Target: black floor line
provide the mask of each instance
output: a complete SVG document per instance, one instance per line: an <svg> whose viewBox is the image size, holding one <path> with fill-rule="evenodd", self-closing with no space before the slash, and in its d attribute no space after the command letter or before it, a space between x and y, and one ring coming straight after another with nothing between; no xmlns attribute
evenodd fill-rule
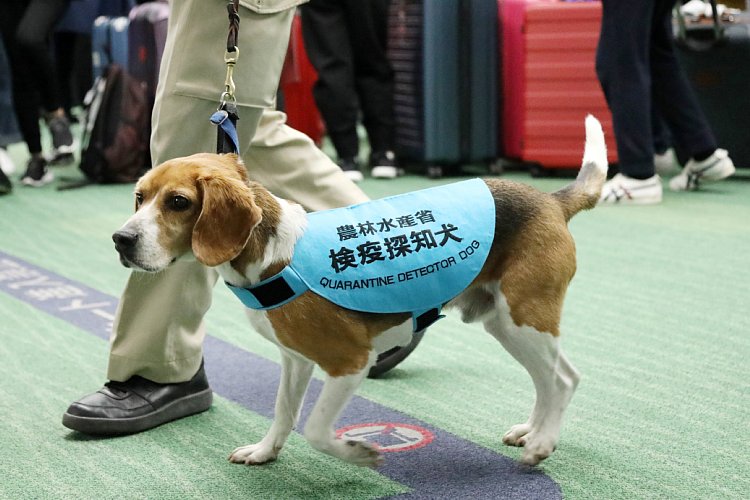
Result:
<svg viewBox="0 0 750 500"><path fill-rule="evenodd" d="M515 498L554 499L563 498L559 486L539 469L524 466L511 459L422 421L355 395L337 424L343 428L354 425L388 423L408 429L421 429L432 436L432 441L422 447L386 454L385 463L377 472L414 490L398 498ZM118 299L0 251L0 290L46 313L66 321L93 335L108 341ZM204 346L205 365L211 385L215 393L265 417L272 418L280 371L279 365L207 334ZM306 419L322 386L321 381L313 380L303 410L302 422ZM227 451L235 447L246 443L227 443ZM404 439L396 433L396 439Z"/></svg>

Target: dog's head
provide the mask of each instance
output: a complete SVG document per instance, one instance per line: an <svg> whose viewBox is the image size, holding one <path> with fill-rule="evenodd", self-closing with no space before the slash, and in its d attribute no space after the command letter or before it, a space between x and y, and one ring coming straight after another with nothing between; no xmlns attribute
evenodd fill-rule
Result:
<svg viewBox="0 0 750 500"><path fill-rule="evenodd" d="M255 203L244 166L237 155L221 155L205 153L170 160L149 171L137 183L135 189L135 212L113 236L123 266L150 272L161 271L177 260L193 257L205 265L215 266L234 259L245 246L254 227L261 221L262 211Z"/></svg>

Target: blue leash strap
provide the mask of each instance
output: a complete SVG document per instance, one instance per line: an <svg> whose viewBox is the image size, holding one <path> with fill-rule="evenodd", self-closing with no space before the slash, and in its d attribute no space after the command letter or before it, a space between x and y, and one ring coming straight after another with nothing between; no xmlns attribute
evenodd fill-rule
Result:
<svg viewBox="0 0 750 500"><path fill-rule="evenodd" d="M239 118L236 111L236 105L231 102L226 102L215 112L211 116L209 121L218 126L217 133L217 153L221 154L226 153L231 153L240 154L239 141L236 127L236 123Z"/></svg>

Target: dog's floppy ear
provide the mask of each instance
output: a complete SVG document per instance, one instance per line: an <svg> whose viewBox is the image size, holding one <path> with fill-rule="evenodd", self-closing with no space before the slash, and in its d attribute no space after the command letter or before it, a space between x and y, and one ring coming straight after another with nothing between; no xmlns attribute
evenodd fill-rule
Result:
<svg viewBox="0 0 750 500"><path fill-rule="evenodd" d="M219 159L223 162L226 167L231 169L239 175L243 182L247 184L249 179L247 173L247 169L243 161L240 156L234 153L225 153L219 155Z"/></svg>
<svg viewBox="0 0 750 500"><path fill-rule="evenodd" d="M254 227L261 221L263 211L255 204L251 189L238 179L220 176L210 176L197 179L203 196L202 209L193 229L192 238L192 249L197 260L208 266L215 266L231 260L239 254L246 244Z"/></svg>

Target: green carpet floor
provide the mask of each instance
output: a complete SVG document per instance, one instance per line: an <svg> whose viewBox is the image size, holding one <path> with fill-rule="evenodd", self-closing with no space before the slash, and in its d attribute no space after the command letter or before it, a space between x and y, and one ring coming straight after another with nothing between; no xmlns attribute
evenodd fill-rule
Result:
<svg viewBox="0 0 750 500"><path fill-rule="evenodd" d="M603 207L578 215L570 224L578 246L578 273L569 290L563 320L564 347L584 377L569 409L557 451L540 467L570 499L691 498L750 498L750 382L750 178L747 170L733 179L696 193L666 193L663 204L651 207ZM231 464L225 458L235 446L259 439L269 420L219 396L210 411L139 435L114 439L88 439L67 431L59 422L69 402L99 387L105 379L107 343L0 291L0 498L380 498L410 491L375 471L347 466L313 451L295 434L279 460L268 467L247 468ZM523 369L479 326L466 326L451 316L432 327L415 354L383 379L366 381L358 395L417 418L498 453L517 459L521 451L503 446L499 437L512 425L525 420L533 402L532 384ZM117 297L129 272L118 264L110 237L132 210L131 185L99 186L58 193L52 185L38 190L15 185L14 193L0 199L0 251ZM206 325L213 336L274 361L279 358L274 347L252 332L235 300L219 286ZM451 181L409 176L392 182L367 179L362 186L373 198ZM535 179L515 171L504 176L551 191L567 183L567 179ZM54 169L58 176L77 175L73 167ZM22 164L23 149L14 145L10 153Z"/></svg>

